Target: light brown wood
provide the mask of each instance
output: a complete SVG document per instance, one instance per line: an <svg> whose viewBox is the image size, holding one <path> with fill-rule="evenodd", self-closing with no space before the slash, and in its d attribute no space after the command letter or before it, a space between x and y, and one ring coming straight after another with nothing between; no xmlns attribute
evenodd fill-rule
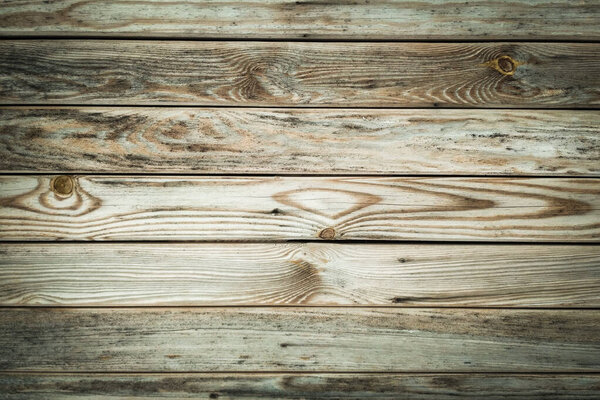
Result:
<svg viewBox="0 0 600 400"><path fill-rule="evenodd" d="M63 306L100 305L108 306L221 305L348 305L519 307L600 307L600 246L494 245L414 245L308 243L286 244L190 244L99 244L0 244L0 306L59 305Z"/></svg>
<svg viewBox="0 0 600 400"><path fill-rule="evenodd" d="M154 399L158 398L177 399L328 399L447 400L473 398L484 398L490 400L504 400L511 397L523 400L556 399L597 400L600 395L600 376L593 374L570 375L540 374L327 374L291 373L267 374L261 373L243 374L78 374L0 373L0 386L3 390L3 400L26 400L82 399L88 396L98 399L113 400L117 398Z"/></svg>
<svg viewBox="0 0 600 400"><path fill-rule="evenodd" d="M69 0L57 2L47 2L40 0L18 0L3 3L0 9L0 34L5 35L74 35L81 36L100 35L121 36L207 38L301 38L401 40L428 39L567 39L600 40L600 30L597 23L600 18L600 8L595 0L571 2L566 0L514 0L510 2L487 0L476 0L469 3L429 0L313 1L283 1L279 0L243 1L226 0L217 2L199 0L134 2L130 1Z"/></svg>
<svg viewBox="0 0 600 400"><path fill-rule="evenodd" d="M248 109L220 108L148 108L64 107L20 108L0 108L0 170L11 172L36 172L205 173L300 173L331 174L338 173L371 174L566 175L600 176L600 112L557 110L532 112L528 110L406 110Z"/></svg>
<svg viewBox="0 0 600 400"><path fill-rule="evenodd" d="M0 240L251 240L274 241L297 239L335 239L521 241L597 242L600 234L600 181L596 179L550 178L441 178L315 177L227 177L75 176L57 181L58 176L3 175L0 179Z"/></svg>
<svg viewBox="0 0 600 400"><path fill-rule="evenodd" d="M600 104L600 43L299 43L295 42L111 41L93 40L17 41L7 40L0 43L0 104L28 104L149 105L153 104L365 107L508 107L565 108L595 107Z"/></svg>
<svg viewBox="0 0 600 400"><path fill-rule="evenodd" d="M0 308L0 371L147 372L175 371L180 372L284 371L359 372L598 372L600 368L600 345L598 338L599 310L519 310L319 308L216 308L130 308L70 309Z"/></svg>

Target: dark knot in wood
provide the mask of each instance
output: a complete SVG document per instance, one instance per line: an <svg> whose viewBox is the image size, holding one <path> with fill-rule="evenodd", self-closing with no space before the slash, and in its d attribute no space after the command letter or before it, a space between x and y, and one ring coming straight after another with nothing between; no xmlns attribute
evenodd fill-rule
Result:
<svg viewBox="0 0 600 400"><path fill-rule="evenodd" d="M72 177L67 176L58 176L52 180L51 185L51 189L57 194L65 196L69 195L72 193L74 185Z"/></svg>
<svg viewBox="0 0 600 400"><path fill-rule="evenodd" d="M319 236L321 239L328 240L334 239L336 234L335 230L332 228L324 228L319 234Z"/></svg>
<svg viewBox="0 0 600 400"><path fill-rule="evenodd" d="M510 76L514 75L517 67L520 63L515 60L511 57L507 55L503 55L493 60L491 60L483 64L483 65L494 69L504 75L508 75Z"/></svg>

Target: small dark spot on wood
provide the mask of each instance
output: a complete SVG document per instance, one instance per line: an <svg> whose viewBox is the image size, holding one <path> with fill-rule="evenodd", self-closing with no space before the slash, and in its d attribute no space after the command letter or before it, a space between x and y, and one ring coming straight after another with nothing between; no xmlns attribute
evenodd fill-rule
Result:
<svg viewBox="0 0 600 400"><path fill-rule="evenodd" d="M413 299L412 297L400 296L396 296L391 299L392 303L397 304L412 301Z"/></svg>
<svg viewBox="0 0 600 400"><path fill-rule="evenodd" d="M209 398L212 399L217 399L219 396L219 394L215 393L210 393Z"/></svg>
<svg viewBox="0 0 600 400"><path fill-rule="evenodd" d="M289 344L287 343L280 343L280 347L283 348L287 348Z"/></svg>
<svg viewBox="0 0 600 400"><path fill-rule="evenodd" d="M165 356L170 359L180 358L182 356L180 355L174 354L170 354Z"/></svg>
<svg viewBox="0 0 600 400"><path fill-rule="evenodd" d="M405 263L408 261L404 258L398 258L398 261L401 263Z"/></svg>
<svg viewBox="0 0 600 400"><path fill-rule="evenodd" d="M276 214L280 214L283 212L280 210L281 209L275 208L269 213L273 214L278 215Z"/></svg>

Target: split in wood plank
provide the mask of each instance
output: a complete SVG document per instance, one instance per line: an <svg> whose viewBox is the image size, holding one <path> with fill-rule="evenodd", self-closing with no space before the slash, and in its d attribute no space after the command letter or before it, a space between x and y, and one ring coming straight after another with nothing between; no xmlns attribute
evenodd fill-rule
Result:
<svg viewBox="0 0 600 400"><path fill-rule="evenodd" d="M192 399L318 399L439 400L471 399L502 400L516 398L523 400L555 399L597 400L600 396L600 376L595 374L437 374L315 374L305 373L201 374L76 374L2 373L0 377L0 389L5 400L32 400L79 399L88 395L100 400L120 398L151 399L161 398Z"/></svg>
<svg viewBox="0 0 600 400"><path fill-rule="evenodd" d="M378 107L502 107L568 108L595 107L600 106L600 43L323 43L277 42L111 41L91 40L19 41L7 40L0 43L0 104L150 105L155 104L208 105Z"/></svg>
<svg viewBox="0 0 600 400"><path fill-rule="evenodd" d="M600 175L600 113L587 111L545 110L454 110L434 109L388 110L366 109L358 110L300 109L166 108L44 107L32 108L0 108L0 171L19 172L198 173L306 173L323 174L346 173L360 174L523 175Z"/></svg>
<svg viewBox="0 0 600 400"><path fill-rule="evenodd" d="M0 308L0 371L16 371L163 372L301 371L342 372L594 372L600 371L600 342L598 336L599 310L547 310L368 308L252 308L93 308L89 309L75 308L44 309L34 308Z"/></svg>
<svg viewBox="0 0 600 400"><path fill-rule="evenodd" d="M273 244L212 243L160 244L82 244L0 244L0 306L60 305L64 306L101 305L105 306L228 305L352 305L516 307L600 307L600 246L496 245L453 245L301 243Z"/></svg>
<svg viewBox="0 0 600 400"><path fill-rule="evenodd" d="M257 240L268 241L324 239L393 240L428 240L598 242L600 235L600 180L592 178L449 178L345 177L255 177L50 176L5 175L0 177L0 239L5 240Z"/></svg>
<svg viewBox="0 0 600 400"><path fill-rule="evenodd" d="M128 2L130 1L108 2L97 0L69 0L57 2L48 2L41 0L18 0L2 4L0 11L0 34L27 36L54 35L77 36L116 36L197 38L342 39L385 40L446 39L522 39L555 39L600 40L600 7L595 0L572 1L564 0L515 0L508 2L489 0L476 0L469 3L432 0L317 1L262 0L258 2L224 0L217 2L201 0Z"/></svg>

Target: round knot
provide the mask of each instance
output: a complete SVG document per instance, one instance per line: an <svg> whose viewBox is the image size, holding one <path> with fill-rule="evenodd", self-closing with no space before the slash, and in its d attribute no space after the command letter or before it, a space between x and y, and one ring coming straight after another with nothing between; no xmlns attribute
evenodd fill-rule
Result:
<svg viewBox="0 0 600 400"><path fill-rule="evenodd" d="M515 67L515 64L511 57L507 56L502 56L497 59L498 66L503 72L508 74L514 71Z"/></svg>
<svg viewBox="0 0 600 400"><path fill-rule="evenodd" d="M329 227L324 229L319 233L319 237L322 239L326 240L330 240L335 238L336 233L334 229Z"/></svg>
<svg viewBox="0 0 600 400"><path fill-rule="evenodd" d="M69 195L72 193L74 185L72 177L66 176L58 176L51 181L51 189L56 193L60 195Z"/></svg>
<svg viewBox="0 0 600 400"><path fill-rule="evenodd" d="M499 72L503 75L507 76L511 76L515 74L517 67L522 64L515 60L511 57L507 55L504 55L480 65L489 67Z"/></svg>

